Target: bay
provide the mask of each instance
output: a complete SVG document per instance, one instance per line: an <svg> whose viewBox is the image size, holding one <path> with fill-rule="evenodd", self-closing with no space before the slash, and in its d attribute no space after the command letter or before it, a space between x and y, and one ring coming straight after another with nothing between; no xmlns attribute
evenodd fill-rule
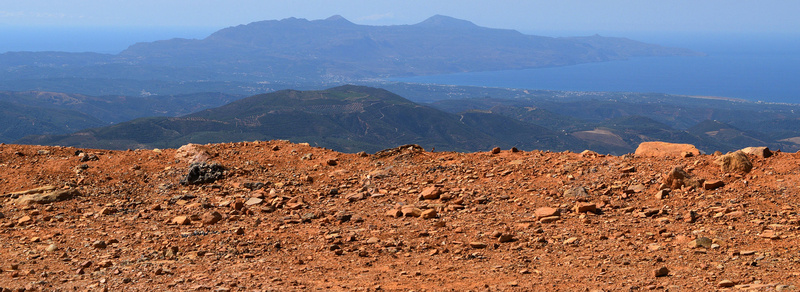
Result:
<svg viewBox="0 0 800 292"><path fill-rule="evenodd" d="M394 78L393 81L416 83L554 90L577 91L650 92L699 96L712 96L781 103L800 103L800 51L797 38L766 38L762 36L758 38L748 37L701 40L674 42L670 45L691 48L701 48L708 55L699 57L642 57L625 60L582 64L570 66L519 70L462 73L401 78Z"/></svg>

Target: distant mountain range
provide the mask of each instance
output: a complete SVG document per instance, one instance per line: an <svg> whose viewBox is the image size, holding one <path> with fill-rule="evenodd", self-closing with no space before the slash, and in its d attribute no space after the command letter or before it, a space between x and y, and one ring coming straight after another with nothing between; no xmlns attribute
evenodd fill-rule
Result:
<svg viewBox="0 0 800 292"><path fill-rule="evenodd" d="M178 117L146 117L109 126L79 131L73 134L28 136L15 142L25 144L57 145L114 149L153 148L175 148L187 143L209 143L282 139L348 152L372 152L413 142L429 149L453 151L483 151L496 147L561 151L565 150L580 151L588 149L602 153L623 154L633 152L639 143L647 141L663 141L693 144L705 151L728 151L751 146L766 146L787 151L800 151L800 115L793 112L799 106L777 106L656 94L586 93L571 97L555 92L535 98L520 96L509 98L473 98L439 101L428 106L415 103L384 89L349 85L318 91L285 90L248 97L225 105ZM746 126L743 130L719 120ZM512 89L497 94L515 94ZM459 87L458 92L471 90Z"/></svg>
<svg viewBox="0 0 800 292"><path fill-rule="evenodd" d="M37 91L13 92L0 92L0 142L9 143L28 135L55 134L65 134L88 128L100 127L131 120L136 118L158 116L181 116L208 108L220 106L242 97L240 96L216 93L202 93L161 96L89 96L81 94L73 94Z"/></svg>
<svg viewBox="0 0 800 292"><path fill-rule="evenodd" d="M51 83L61 78L132 80L193 81L281 82L346 82L359 79L545 67L625 59L630 57L696 55L700 53L684 49L663 47L622 38L614 38L597 36L557 38L528 35L512 30L480 27L468 21L437 15L417 24L411 25L377 26L357 25L339 16L313 21L294 18L256 22L220 30L203 39L174 39L135 44L119 54L44 52L12 52L0 54L0 80L40 80Z"/></svg>

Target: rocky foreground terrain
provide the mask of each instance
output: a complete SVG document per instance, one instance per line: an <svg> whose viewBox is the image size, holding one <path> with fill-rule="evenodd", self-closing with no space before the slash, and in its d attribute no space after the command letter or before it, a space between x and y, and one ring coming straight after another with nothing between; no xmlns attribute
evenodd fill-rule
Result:
<svg viewBox="0 0 800 292"><path fill-rule="evenodd" d="M2 291L261 291L319 290L324 291L465 291L597 291L652 290L684 291L721 289L770 291L795 290L800 278L800 256L798 251L800 155L756 149L743 153L704 155L688 146L660 144L621 157L587 153L499 150L474 153L430 152L412 144L371 154L346 154L279 140L209 145L187 145L179 149L118 151L0 144L0 286Z"/></svg>

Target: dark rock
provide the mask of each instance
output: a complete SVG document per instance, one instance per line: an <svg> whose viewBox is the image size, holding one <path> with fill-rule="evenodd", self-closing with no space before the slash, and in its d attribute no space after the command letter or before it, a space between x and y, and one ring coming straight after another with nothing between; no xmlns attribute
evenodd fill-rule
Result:
<svg viewBox="0 0 800 292"><path fill-rule="evenodd" d="M247 181L242 184L243 187L254 191L262 188L266 185L262 182Z"/></svg>
<svg viewBox="0 0 800 292"><path fill-rule="evenodd" d="M86 153L82 153L78 156L80 157L79 161L82 162L95 161L99 161L99 157L94 154L91 154L87 155Z"/></svg>
<svg viewBox="0 0 800 292"><path fill-rule="evenodd" d="M335 217L340 222L346 222L351 220L352 216L352 214L345 212L341 211L343 212L338 212Z"/></svg>
<svg viewBox="0 0 800 292"><path fill-rule="evenodd" d="M224 167L218 164L214 163L215 164L199 163L201 164L192 164L189 169L188 174L179 182L183 185L202 184L206 183L210 183L223 178L225 169Z"/></svg>

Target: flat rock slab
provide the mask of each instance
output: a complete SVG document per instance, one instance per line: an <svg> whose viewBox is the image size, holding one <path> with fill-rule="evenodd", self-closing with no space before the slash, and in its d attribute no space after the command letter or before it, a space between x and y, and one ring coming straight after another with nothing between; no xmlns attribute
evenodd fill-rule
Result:
<svg viewBox="0 0 800 292"><path fill-rule="evenodd" d="M441 193L439 189L433 186L432 187L428 187L424 189L423 190L420 194L420 198L427 200L439 199Z"/></svg>
<svg viewBox="0 0 800 292"><path fill-rule="evenodd" d="M710 181L705 181L703 184L703 188L706 190L713 190L721 187L725 185L725 184L723 181L719 180L708 180Z"/></svg>
<svg viewBox="0 0 800 292"><path fill-rule="evenodd" d="M746 147L746 148L739 150L742 152L748 154L754 155L761 158L767 158L772 156L773 152L767 147Z"/></svg>
<svg viewBox="0 0 800 292"><path fill-rule="evenodd" d="M57 189L57 187L53 186L45 186L37 188L22 191L14 192L7 194L7 196L18 197L22 195L34 194L47 192L52 191Z"/></svg>
<svg viewBox="0 0 800 292"><path fill-rule="evenodd" d="M592 203L580 202L578 202L574 207L575 212L578 213L588 213L586 212L596 213L597 209L596 204Z"/></svg>
<svg viewBox="0 0 800 292"><path fill-rule="evenodd" d="M635 155L639 157L678 157L697 156L701 153L694 145L688 144L683 144L660 142L643 142L636 148Z"/></svg>
<svg viewBox="0 0 800 292"><path fill-rule="evenodd" d="M249 198L244 204L248 206L251 206L261 204L264 200L260 198L254 197L253 198Z"/></svg>
<svg viewBox="0 0 800 292"><path fill-rule="evenodd" d="M547 217L558 216L560 215L560 211L558 209L549 207L542 207L537 209L536 208L535 213L536 217L542 218Z"/></svg>
<svg viewBox="0 0 800 292"><path fill-rule="evenodd" d="M22 196L16 200L16 204L21 205L43 204L47 204L55 202L68 200L81 195L80 191L76 189L70 189L66 190L62 190L50 191L42 193L36 193Z"/></svg>

